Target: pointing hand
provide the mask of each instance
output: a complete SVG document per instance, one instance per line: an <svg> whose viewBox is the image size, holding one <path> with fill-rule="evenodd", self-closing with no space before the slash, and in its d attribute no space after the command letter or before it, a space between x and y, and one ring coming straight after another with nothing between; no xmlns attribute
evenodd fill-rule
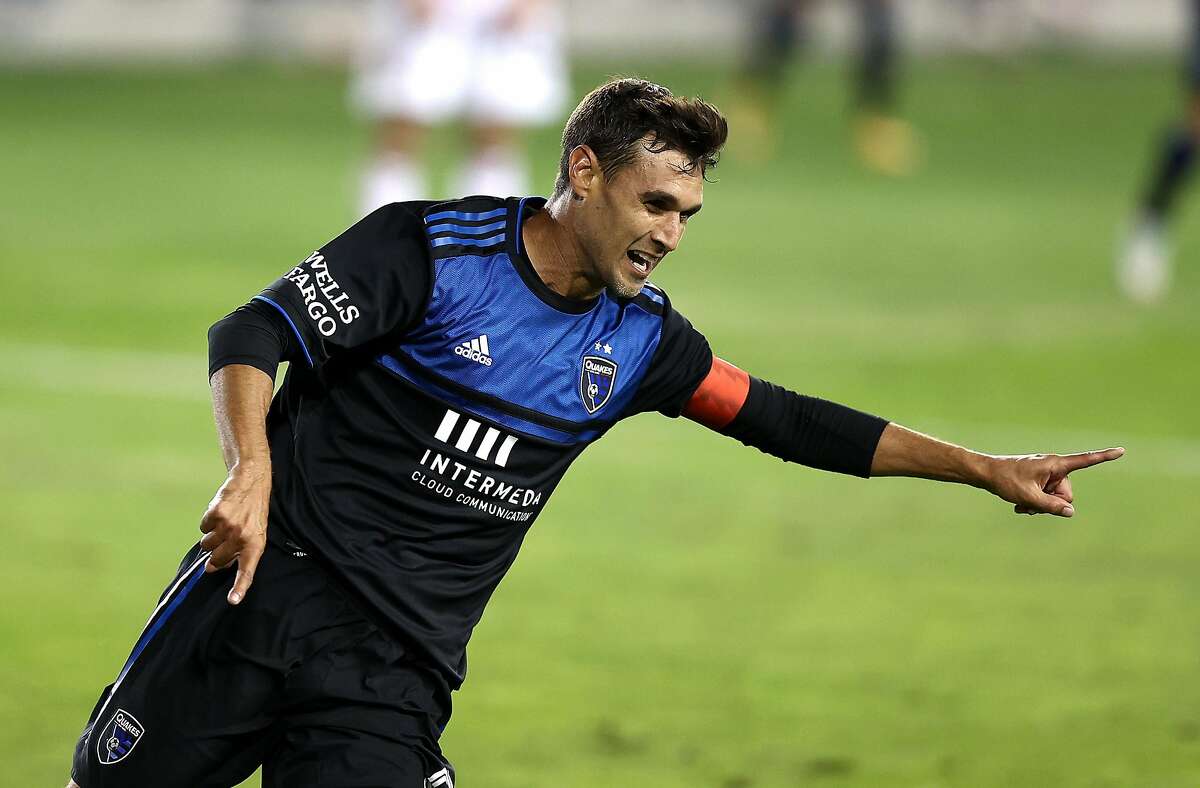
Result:
<svg viewBox="0 0 1200 788"><path fill-rule="evenodd" d="M997 496L1014 504L1014 511L1021 514L1047 513L1070 518L1074 513L1072 488L1068 475L1075 471L1120 458L1125 453L1123 448L1108 449L1064 455L1042 454L992 457L983 486Z"/></svg>

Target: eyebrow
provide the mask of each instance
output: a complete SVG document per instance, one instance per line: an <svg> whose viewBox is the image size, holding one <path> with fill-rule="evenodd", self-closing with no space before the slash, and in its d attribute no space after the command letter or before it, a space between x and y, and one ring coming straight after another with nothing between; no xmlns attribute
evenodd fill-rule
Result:
<svg viewBox="0 0 1200 788"><path fill-rule="evenodd" d="M675 195L659 190L656 190L644 193L640 196L644 202L658 202L666 205L673 209L679 209L679 203ZM679 211L682 216L689 217L696 215L702 208L702 202L691 208Z"/></svg>

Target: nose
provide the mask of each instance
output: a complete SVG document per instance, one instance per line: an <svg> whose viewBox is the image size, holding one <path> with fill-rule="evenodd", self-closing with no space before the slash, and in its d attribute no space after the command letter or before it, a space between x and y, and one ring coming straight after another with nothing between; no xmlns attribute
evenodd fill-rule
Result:
<svg viewBox="0 0 1200 788"><path fill-rule="evenodd" d="M678 247L685 227L678 212L672 212L664 215L663 219L656 227L652 239L660 246L664 253L673 251Z"/></svg>

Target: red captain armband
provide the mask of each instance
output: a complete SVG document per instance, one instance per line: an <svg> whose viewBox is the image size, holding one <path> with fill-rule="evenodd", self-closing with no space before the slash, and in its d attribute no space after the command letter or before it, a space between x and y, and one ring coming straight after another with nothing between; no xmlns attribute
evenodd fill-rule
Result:
<svg viewBox="0 0 1200 788"><path fill-rule="evenodd" d="M744 371L714 355L710 370L681 412L685 417L716 430L724 428L737 416L747 399L750 383L749 375Z"/></svg>

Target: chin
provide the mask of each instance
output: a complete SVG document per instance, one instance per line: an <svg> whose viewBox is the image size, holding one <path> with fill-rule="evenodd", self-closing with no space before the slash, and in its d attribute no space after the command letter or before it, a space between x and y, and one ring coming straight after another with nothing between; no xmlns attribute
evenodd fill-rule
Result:
<svg viewBox="0 0 1200 788"><path fill-rule="evenodd" d="M644 283L640 281L632 282L617 281L608 283L606 288L610 295L617 298L628 299L635 297L642 289Z"/></svg>

